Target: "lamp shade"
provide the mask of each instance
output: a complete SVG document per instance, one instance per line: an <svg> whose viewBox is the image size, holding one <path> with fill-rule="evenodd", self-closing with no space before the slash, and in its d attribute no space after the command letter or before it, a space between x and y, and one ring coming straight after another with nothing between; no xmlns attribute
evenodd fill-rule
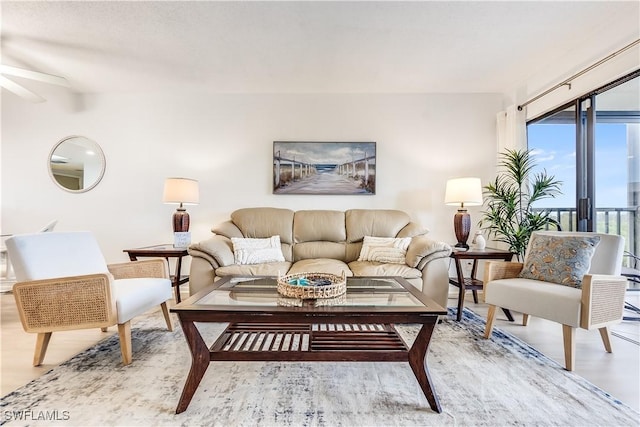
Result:
<svg viewBox="0 0 640 427"><path fill-rule="evenodd" d="M445 205L478 206L483 204L481 180L480 178L468 177L461 178L449 179L446 184L445 199Z"/></svg>
<svg viewBox="0 0 640 427"><path fill-rule="evenodd" d="M199 186L197 180L186 178L166 178L163 193L163 202L166 203L193 204L199 204Z"/></svg>

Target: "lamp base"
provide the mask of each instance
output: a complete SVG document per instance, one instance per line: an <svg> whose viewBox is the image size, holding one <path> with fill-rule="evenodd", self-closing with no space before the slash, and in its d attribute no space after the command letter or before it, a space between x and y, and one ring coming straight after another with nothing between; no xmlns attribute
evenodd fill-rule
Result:
<svg viewBox="0 0 640 427"><path fill-rule="evenodd" d="M189 231L190 219L189 215L184 208L178 208L173 215L173 232L185 232Z"/></svg>
<svg viewBox="0 0 640 427"><path fill-rule="evenodd" d="M470 216L465 209L458 209L458 212L454 216L454 228L456 237L458 241L454 247L457 248L469 249L469 245L466 243L468 239L470 233L471 225L471 221Z"/></svg>

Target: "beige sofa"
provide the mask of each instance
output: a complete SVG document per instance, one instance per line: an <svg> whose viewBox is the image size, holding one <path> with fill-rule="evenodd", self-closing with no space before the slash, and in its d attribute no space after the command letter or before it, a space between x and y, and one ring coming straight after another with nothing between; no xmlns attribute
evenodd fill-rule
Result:
<svg viewBox="0 0 640 427"><path fill-rule="evenodd" d="M233 211L230 220L211 228L215 236L189 246L189 253L192 257L190 272L190 294L194 293L213 283L218 278L231 275L262 275L273 276L305 272L319 272L341 274L343 270L347 276L402 276L425 294L446 308L448 289L448 257L452 248L445 243L435 241L426 236L427 230L412 222L405 212L394 210L369 210L357 209L344 211L324 210L306 210L296 211L274 208L247 208ZM279 235L284 261L245 265L235 264L232 238L266 238ZM402 238L411 237L404 264L358 260L365 236Z"/></svg>

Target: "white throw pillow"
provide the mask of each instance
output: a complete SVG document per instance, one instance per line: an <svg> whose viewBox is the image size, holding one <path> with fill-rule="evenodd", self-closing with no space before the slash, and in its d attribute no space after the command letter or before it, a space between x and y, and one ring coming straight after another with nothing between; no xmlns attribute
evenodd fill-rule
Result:
<svg viewBox="0 0 640 427"><path fill-rule="evenodd" d="M411 241L411 237L399 238L388 238L365 236L363 242L362 248L359 256L358 261L375 261L385 263L406 264L406 253Z"/></svg>
<svg viewBox="0 0 640 427"><path fill-rule="evenodd" d="M271 262L281 262L285 261L281 248L280 237L277 235L269 238L231 238L233 246L234 256L236 264L257 264Z"/></svg>

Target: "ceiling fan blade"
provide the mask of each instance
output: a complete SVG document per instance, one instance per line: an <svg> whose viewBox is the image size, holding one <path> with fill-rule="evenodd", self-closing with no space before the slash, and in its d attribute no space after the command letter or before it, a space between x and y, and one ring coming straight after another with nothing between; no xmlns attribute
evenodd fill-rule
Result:
<svg viewBox="0 0 640 427"><path fill-rule="evenodd" d="M67 87L70 87L70 85L66 78L45 73L23 69L11 66L4 65L0 65L0 73L3 74L15 76L43 82Z"/></svg>
<svg viewBox="0 0 640 427"><path fill-rule="evenodd" d="M22 98L30 101L34 103L39 103L47 101L40 96L30 91L9 79L3 76L0 76L0 86L6 89Z"/></svg>

